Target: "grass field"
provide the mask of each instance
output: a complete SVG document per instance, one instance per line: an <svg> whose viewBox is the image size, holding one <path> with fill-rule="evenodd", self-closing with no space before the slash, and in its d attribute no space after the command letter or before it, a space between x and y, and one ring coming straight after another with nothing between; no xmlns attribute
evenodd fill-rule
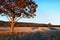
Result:
<svg viewBox="0 0 60 40"><path fill-rule="evenodd" d="M0 33L0 40L60 40L60 31L41 31L43 32L39 31L34 31L36 32L19 32L9 33L11 32L4 33Z"/></svg>
<svg viewBox="0 0 60 40"><path fill-rule="evenodd" d="M16 27L14 28L14 32L12 33L10 32L10 28L7 27L3 28L5 27L0 27L0 40L60 40L60 27L53 27L55 28L51 27L53 28L43 27Z"/></svg>

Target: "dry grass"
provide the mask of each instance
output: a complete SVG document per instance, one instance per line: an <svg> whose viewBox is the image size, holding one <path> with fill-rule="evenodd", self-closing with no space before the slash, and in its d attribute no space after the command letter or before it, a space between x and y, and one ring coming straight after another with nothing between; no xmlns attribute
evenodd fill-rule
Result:
<svg viewBox="0 0 60 40"><path fill-rule="evenodd" d="M12 32L6 32L4 33L5 32L0 32L0 40L60 40L60 31L42 31L44 32L38 31L34 31L36 32L16 32L10 33Z"/></svg>

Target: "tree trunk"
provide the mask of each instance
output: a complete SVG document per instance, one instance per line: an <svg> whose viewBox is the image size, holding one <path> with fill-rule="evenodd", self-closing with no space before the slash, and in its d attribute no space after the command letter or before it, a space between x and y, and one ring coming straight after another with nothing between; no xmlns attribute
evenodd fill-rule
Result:
<svg viewBox="0 0 60 40"><path fill-rule="evenodd" d="M11 27L10 31L13 32L14 32L14 23L15 25L14 18L14 13L12 13L12 16L11 21L12 19L11 23Z"/></svg>

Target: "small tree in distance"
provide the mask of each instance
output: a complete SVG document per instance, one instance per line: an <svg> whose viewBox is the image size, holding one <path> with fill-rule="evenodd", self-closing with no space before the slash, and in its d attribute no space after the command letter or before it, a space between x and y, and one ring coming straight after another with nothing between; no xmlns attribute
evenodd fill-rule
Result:
<svg viewBox="0 0 60 40"><path fill-rule="evenodd" d="M14 26L15 22L19 20L21 18L32 18L30 17L35 18L33 17L37 15L33 13L37 12L36 11L37 4L32 0L0 0L0 13L3 17L5 15L5 17L6 15L11 22L11 32L14 32ZM3 14L4 14L4 15L3 15Z"/></svg>

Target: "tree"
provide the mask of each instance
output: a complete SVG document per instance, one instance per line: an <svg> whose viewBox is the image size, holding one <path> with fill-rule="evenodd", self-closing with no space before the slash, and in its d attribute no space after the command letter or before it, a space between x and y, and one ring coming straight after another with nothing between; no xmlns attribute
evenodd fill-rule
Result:
<svg viewBox="0 0 60 40"><path fill-rule="evenodd" d="M11 32L14 32L14 26L15 22L19 20L21 18L32 18L30 17L35 18L33 17L37 15L33 13L37 12L36 11L37 4L32 0L0 0L0 13L3 17L5 15L5 17L6 15L11 22ZM4 15L3 15L3 14L4 14Z"/></svg>

